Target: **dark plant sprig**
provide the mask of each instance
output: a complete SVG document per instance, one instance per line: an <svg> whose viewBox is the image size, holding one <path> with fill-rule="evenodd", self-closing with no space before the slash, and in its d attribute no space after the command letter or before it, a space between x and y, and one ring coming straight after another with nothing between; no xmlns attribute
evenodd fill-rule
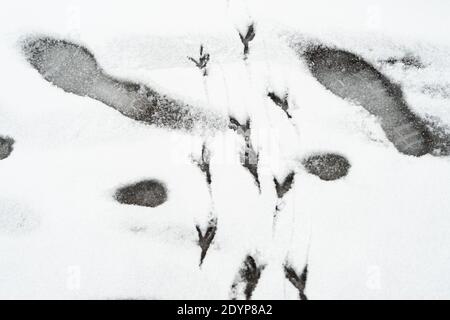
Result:
<svg viewBox="0 0 450 320"><path fill-rule="evenodd" d="M292 117L289 112L288 94L287 93L282 97L279 96L273 92L269 92L267 95L272 101L284 111L289 119L293 118Z"/></svg>
<svg viewBox="0 0 450 320"><path fill-rule="evenodd" d="M244 54L244 60L246 60L248 56L249 52L249 44L254 38L256 34L255 33L254 23L251 23L248 27L245 35L240 32L239 31L239 36L244 47L243 56Z"/></svg>
<svg viewBox="0 0 450 320"><path fill-rule="evenodd" d="M207 76L208 75L208 71L207 66L210 59L210 54L205 52L203 45L200 46L199 56L198 60L188 56L188 59L192 61L202 72L203 76Z"/></svg>

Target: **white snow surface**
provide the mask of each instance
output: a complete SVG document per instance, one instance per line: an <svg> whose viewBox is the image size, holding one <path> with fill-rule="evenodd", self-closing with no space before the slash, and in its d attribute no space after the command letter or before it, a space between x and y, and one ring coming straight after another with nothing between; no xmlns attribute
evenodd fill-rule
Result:
<svg viewBox="0 0 450 320"><path fill-rule="evenodd" d="M312 40L334 45L362 55L403 88L410 107L422 117L432 117L443 126L450 126L450 41L446 28L450 5L448 1L313 1L175 1L137 0L125 1L3 1L0 13L0 135L16 139L11 157L0 161L0 298L5 299L229 299L231 285L246 255L251 254L266 266L252 298L296 299L299 294L283 274L282 264L287 260L300 271L307 262L309 271L306 293L310 299L450 299L450 158L427 155L419 158L400 154L385 136L377 120L364 109L339 98L320 85L288 44L288 39ZM193 104L233 115L243 122L248 114L255 120L252 138L261 155L260 181L263 189L260 195L251 176L238 162L242 141L231 130L208 137L212 152L211 168L214 211L218 219L217 234L201 268L195 225L207 226L212 202L202 173L190 160L199 154L205 137L161 129L133 121L98 101L69 94L45 81L27 62L20 51L20 41L29 34L52 36L80 43L91 50L105 71L115 76L153 86ZM169 190L167 203L151 208L117 204L112 195L122 185L151 177L163 181ZM341 180L327 182L305 172L300 159L318 152L333 152L345 156L352 164L348 175ZM295 185L285 197L285 206L274 225L273 215L276 198L272 177L284 178L290 170L296 170ZM427 67L422 69L404 69L400 65L386 66L378 61L410 52L420 57ZM295 127L265 95L268 89L282 94L288 91ZM254 20L257 32L247 62L242 61L239 32ZM209 74L205 79L186 56L196 57L201 42L211 55ZM426 93L429 86L440 89L438 96Z"/></svg>

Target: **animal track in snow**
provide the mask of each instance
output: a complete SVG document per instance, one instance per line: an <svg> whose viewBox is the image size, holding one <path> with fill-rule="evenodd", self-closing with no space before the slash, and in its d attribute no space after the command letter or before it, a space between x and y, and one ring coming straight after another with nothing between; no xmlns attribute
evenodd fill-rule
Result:
<svg viewBox="0 0 450 320"><path fill-rule="evenodd" d="M284 270L286 278L297 288L299 292L299 296L300 300L308 300L306 295L305 292L306 285L308 272L308 265L305 265L305 266L301 274L299 275L291 265L287 264L284 265Z"/></svg>
<svg viewBox="0 0 450 320"><path fill-rule="evenodd" d="M202 144L202 149L201 158L198 160L194 159L193 161L202 172L205 176L209 191L211 192L211 187L212 179L210 169L210 151L207 149L206 144Z"/></svg>
<svg viewBox="0 0 450 320"><path fill-rule="evenodd" d="M97 62L93 54L87 49L77 44L62 40L46 37L27 39L23 45L23 50L29 62L42 76L46 80L67 92L82 96L86 96L98 100L115 109L127 117L153 125L174 129L180 129L190 131L196 128L205 129L226 129L226 121L217 115L207 110L202 110L171 98L147 86L117 79L104 72Z"/></svg>
<svg viewBox="0 0 450 320"><path fill-rule="evenodd" d="M379 119L388 139L392 142L399 152L409 155L421 156L432 151L432 136L423 121L410 110L403 96L401 88L360 57L352 53L342 50L327 47L319 45L309 47L304 53L310 70L314 77L326 88L338 96L361 105Z"/></svg>
<svg viewBox="0 0 450 320"><path fill-rule="evenodd" d="M295 173L296 172L292 172L287 175L287 176L281 183L275 178L274 177L275 188L276 186L277 197L280 199L290 190L294 181Z"/></svg>
<svg viewBox="0 0 450 320"><path fill-rule="evenodd" d="M420 69L425 68L424 64L418 56L415 56L411 54L407 54L402 57L391 57L385 60L380 60L381 63L391 65L402 64L404 68L415 68Z"/></svg>
<svg viewBox="0 0 450 320"><path fill-rule="evenodd" d="M159 181L155 180L145 180L136 183L119 188L116 192L114 197L119 203L131 205L135 205L149 207L156 207L162 204L167 201L167 190L164 184Z"/></svg>
<svg viewBox="0 0 450 320"><path fill-rule="evenodd" d="M291 189L294 182L295 172L290 172L282 182L279 182L274 176L274 182L278 200L277 204L275 208L275 215L280 211L281 211L283 204L284 206L283 199L284 195Z"/></svg>
<svg viewBox="0 0 450 320"><path fill-rule="evenodd" d="M255 28L254 23L251 23L247 28L245 35L243 33L239 32L239 36L242 43L244 47L243 52L243 56L245 61L248 57L249 53L249 44L254 38L256 34L255 32Z"/></svg>
<svg viewBox="0 0 450 320"><path fill-rule="evenodd" d="M35 213L32 209L25 206L19 201L4 198L0 200L2 205L0 211L0 233L9 234L25 234L36 229L40 223L40 216Z"/></svg>
<svg viewBox="0 0 450 320"><path fill-rule="evenodd" d="M245 124L240 124L239 121L232 117L229 117L229 128L233 130L244 138L245 144L244 150L241 154L241 163L243 167L247 169L254 179L256 186L261 193L261 187L258 173L259 155L252 145L251 138L251 123L249 118Z"/></svg>
<svg viewBox="0 0 450 320"><path fill-rule="evenodd" d="M431 154L435 156L446 156L450 155L450 127L443 125L438 119L430 117L431 118L426 119L425 122L433 137L433 150Z"/></svg>
<svg viewBox="0 0 450 320"><path fill-rule="evenodd" d="M200 46L199 54L199 58L197 59L196 59L192 57L188 57L188 59L194 63L198 69L202 71L202 74L205 78L208 74L208 63L210 58L210 54L205 52L203 45Z"/></svg>
<svg viewBox="0 0 450 320"><path fill-rule="evenodd" d="M12 138L6 137L1 137L0 135L0 160L2 160L8 157L10 157L9 156L13 150L14 141Z"/></svg>
<svg viewBox="0 0 450 320"><path fill-rule="evenodd" d="M250 300L255 289L258 283L265 266L258 264L256 260L249 254L245 259L231 288L231 297L233 300L242 299Z"/></svg>

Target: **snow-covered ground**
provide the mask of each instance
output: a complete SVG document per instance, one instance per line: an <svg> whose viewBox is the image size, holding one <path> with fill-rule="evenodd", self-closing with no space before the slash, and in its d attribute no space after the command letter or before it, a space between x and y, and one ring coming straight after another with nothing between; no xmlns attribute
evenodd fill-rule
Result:
<svg viewBox="0 0 450 320"><path fill-rule="evenodd" d="M303 59L294 50L296 43L318 42L357 53L401 87L408 105L417 116L428 119L445 132L450 126L450 43L446 27L450 4L446 1L308 1L169 0L116 1L13 1L2 2L0 14L0 137L14 138L14 149L8 157L0 161L0 298L117 299L226 299L234 297L232 287L248 254L263 270L251 298L298 299L298 291L285 276L284 265L289 264L299 275L307 263L308 273L305 292L309 299L385 299L450 298L450 158L428 154L417 158L400 153L386 137L378 121L362 107L342 99L325 89L312 75ZM73 42L89 48L104 71L111 76L149 86L196 107L208 109L225 118L231 115L241 123L252 118L252 144L259 153L260 193L251 174L238 161L245 141L231 129L211 133L174 131L131 120L102 102L66 92L48 82L28 63L20 47L26 37L43 35ZM120 204L113 198L117 188L145 179L158 179L168 188L168 201L154 208ZM351 164L348 175L336 181L324 181L304 170L301 161L310 155L329 151L344 156ZM217 232L201 266L196 225L205 231L212 214L217 220ZM296 171L293 188L284 196L280 212L273 216L277 200L273 179L283 181L290 171ZM210 148L211 195L203 173L191 159L200 157L205 140ZM202 43L211 57L206 78L186 56L197 57ZM245 62L239 35L254 21L256 34ZM267 97L267 91L289 96L291 119ZM417 69L396 61L414 55L423 66Z"/></svg>

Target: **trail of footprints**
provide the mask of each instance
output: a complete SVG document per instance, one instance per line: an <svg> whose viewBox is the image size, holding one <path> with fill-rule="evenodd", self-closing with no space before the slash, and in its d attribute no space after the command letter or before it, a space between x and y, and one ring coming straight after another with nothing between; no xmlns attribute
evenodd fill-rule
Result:
<svg viewBox="0 0 450 320"><path fill-rule="evenodd" d="M48 81L67 92L96 99L113 108L129 118L164 128L194 132L196 127L221 130L231 129L246 142L241 155L242 166L249 172L255 183L255 187L262 192L258 173L259 155L252 144L250 136L252 119L248 118L243 124L233 117L226 120L215 114L178 101L147 86L116 79L104 72L91 52L82 46L64 40L43 37L27 39L23 44L23 51L30 64ZM340 97L357 103L379 118L388 138L400 152L408 155L419 156L439 150L438 155L450 154L450 140L445 134L437 135L430 124L416 116L409 108L403 96L401 88L360 57L349 52L320 45L310 45L298 54L305 59L312 74L324 87ZM132 183L118 188L114 195L115 200L122 204L154 208L168 201L167 185L160 181L151 179ZM203 264L220 225L214 210L212 187L213 178L210 168L210 156L206 142L202 148L201 158L193 161L205 177L211 200L210 218L206 226L195 225L200 253L199 266ZM351 166L344 156L331 153L319 153L308 156L301 162L306 171L325 181L330 181L346 177ZM250 299L266 266L250 253L245 257L230 289L231 299ZM306 291L308 269L307 263L301 270L286 262L282 267L286 278L299 291L299 299L307 300ZM281 212L284 197L291 189L295 181L295 172L291 171L282 181L273 178L274 188L278 199L274 216ZM292 119L287 95L279 96L272 91L266 94L273 101L274 105L282 109L288 119ZM239 34L243 45L243 59L247 61L251 42L255 36L254 24L250 24L245 34ZM6 159L13 151L14 139L0 136L0 160ZM199 60L190 58L206 78L209 58L201 46ZM425 67L413 58L386 62L387 63L402 63L416 67Z"/></svg>

